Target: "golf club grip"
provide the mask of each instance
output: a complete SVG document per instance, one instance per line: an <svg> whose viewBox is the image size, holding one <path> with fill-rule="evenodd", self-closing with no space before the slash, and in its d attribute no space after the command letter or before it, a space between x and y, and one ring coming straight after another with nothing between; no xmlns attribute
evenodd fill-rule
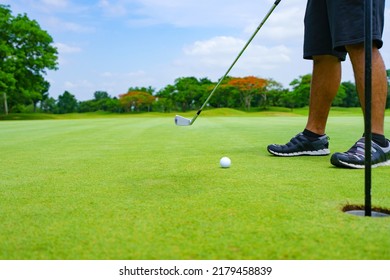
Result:
<svg viewBox="0 0 390 280"><path fill-rule="evenodd" d="M276 0L275 2L264 18L256 29L255 31L243 48L238 55L226 72L218 82L210 94L191 121L192 124L202 111L217 89L230 72L236 63L245 51L257 34L258 32L267 20L272 13L276 7L281 1L282 0Z"/></svg>

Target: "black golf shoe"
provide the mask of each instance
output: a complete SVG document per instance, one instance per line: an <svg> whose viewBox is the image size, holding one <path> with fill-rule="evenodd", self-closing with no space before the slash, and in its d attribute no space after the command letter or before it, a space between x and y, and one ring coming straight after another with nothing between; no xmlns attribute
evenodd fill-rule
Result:
<svg viewBox="0 0 390 280"><path fill-rule="evenodd" d="M297 156L322 156L330 154L328 139L330 139L326 135L319 137L318 140L310 141L303 133L299 133L299 134L292 138L288 143L284 145L280 145L274 144L268 146L267 149L270 153L276 156L282 156L286 157Z"/></svg>
<svg viewBox="0 0 390 280"><path fill-rule="evenodd" d="M334 166L338 167L351 168L365 168L365 138L360 138L347 152L341 153L337 153L333 154L331 158L331 162ZM377 167L382 166L390 165L390 141L387 139L388 147L384 148L372 141L371 158L372 156L371 163L373 168Z"/></svg>

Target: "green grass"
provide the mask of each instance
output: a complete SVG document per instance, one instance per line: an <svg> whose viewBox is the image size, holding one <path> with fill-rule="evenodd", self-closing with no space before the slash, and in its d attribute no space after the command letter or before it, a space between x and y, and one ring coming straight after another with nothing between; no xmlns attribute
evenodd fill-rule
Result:
<svg viewBox="0 0 390 280"><path fill-rule="evenodd" d="M267 155L266 146L271 143L284 143L304 127L306 119L284 111L276 117L272 114L232 112L226 115L226 110L204 112L192 127L176 127L173 122L173 115L146 115L73 119L0 122L0 259L209 259L390 259L390 218L364 218L345 214L341 210L346 204L364 204L364 171L332 168L327 157L310 157L280 158ZM349 114L335 110L330 117L328 128L332 151L345 151L362 134L362 119L355 111ZM373 206L390 208L389 167L373 169ZM219 168L219 158L229 156L233 162L230 169ZM387 135L390 135L390 122L386 121Z"/></svg>
<svg viewBox="0 0 390 280"><path fill-rule="evenodd" d="M0 113L0 121L5 120L58 120L81 119L108 118L128 118L129 116L134 117L171 117L172 114L154 112L150 113L140 113L120 114L101 111L96 112L63 114L28 113L13 113L6 115ZM308 108L299 108L291 110L292 109L277 107L269 107L267 110L257 111L248 112L240 110L225 108L206 110L202 111L202 116L206 115L209 116L249 117L274 116L307 116ZM349 116L353 115L357 116L361 116L361 108L345 108L333 107L331 110L333 116ZM196 110L183 113L179 113L180 115L192 117L196 114ZM390 115L390 111L387 111L388 115Z"/></svg>

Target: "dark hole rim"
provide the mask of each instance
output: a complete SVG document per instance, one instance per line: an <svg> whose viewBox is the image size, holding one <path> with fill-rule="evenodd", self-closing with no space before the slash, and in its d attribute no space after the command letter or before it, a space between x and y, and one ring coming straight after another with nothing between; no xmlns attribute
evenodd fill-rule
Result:
<svg viewBox="0 0 390 280"><path fill-rule="evenodd" d="M362 210L363 211L365 210L365 206L363 205L353 205L349 204L345 206L342 209L343 212L356 211ZM390 209L388 208L376 207L372 207L371 209L372 211L384 214L390 215Z"/></svg>

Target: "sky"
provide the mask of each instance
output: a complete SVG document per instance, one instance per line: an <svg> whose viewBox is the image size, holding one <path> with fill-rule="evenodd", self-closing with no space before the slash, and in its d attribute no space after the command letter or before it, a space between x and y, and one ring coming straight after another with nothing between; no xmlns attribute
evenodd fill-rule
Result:
<svg viewBox="0 0 390 280"><path fill-rule="evenodd" d="M106 91L110 96L114 97L127 92L130 87L152 87L157 91L174 82L176 78L185 77L208 78L215 82L222 77L269 10L275 0L82 0L1 0L2 4L10 5L13 15L26 13L29 18L35 20L52 36L59 53L59 70L49 71L46 78L51 84L49 92L51 97L56 98L67 90L80 101L93 99L95 91ZM282 0L229 74L236 77L253 76L277 81L286 87L296 78L311 73L313 62L302 59L303 31L303 22L306 0ZM388 45L386 40L390 35L390 22L386 22L384 34L384 46L381 51L386 64L390 69L390 39ZM343 65L343 81L354 81L352 68L348 59ZM386 17L390 17L390 4L386 3Z"/></svg>

